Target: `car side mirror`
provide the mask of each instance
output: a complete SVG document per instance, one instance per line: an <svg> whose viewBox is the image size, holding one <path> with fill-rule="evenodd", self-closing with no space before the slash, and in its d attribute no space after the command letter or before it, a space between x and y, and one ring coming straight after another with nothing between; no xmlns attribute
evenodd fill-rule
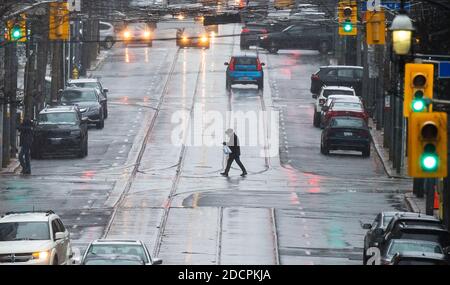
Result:
<svg viewBox="0 0 450 285"><path fill-rule="evenodd" d="M362 229L369 230L372 228L372 225L367 223L366 224L362 224Z"/></svg>
<svg viewBox="0 0 450 285"><path fill-rule="evenodd" d="M57 232L55 235L55 240L60 240L65 238L66 236L64 232Z"/></svg>
<svg viewBox="0 0 450 285"><path fill-rule="evenodd" d="M104 93L108 93L109 91L109 89L105 88L103 90Z"/></svg>
<svg viewBox="0 0 450 285"><path fill-rule="evenodd" d="M152 261L152 265L162 265L163 263L162 259L156 258L158 259L153 259Z"/></svg>
<svg viewBox="0 0 450 285"><path fill-rule="evenodd" d="M312 94L312 98L317 99L317 94Z"/></svg>
<svg viewBox="0 0 450 285"><path fill-rule="evenodd" d="M227 66L230 64L227 62L225 62L224 65Z"/></svg>

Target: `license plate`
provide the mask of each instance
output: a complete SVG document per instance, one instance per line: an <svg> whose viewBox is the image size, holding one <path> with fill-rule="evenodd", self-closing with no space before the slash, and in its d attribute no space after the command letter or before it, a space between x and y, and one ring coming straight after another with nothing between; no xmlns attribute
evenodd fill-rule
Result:
<svg viewBox="0 0 450 285"><path fill-rule="evenodd" d="M353 136L353 133L351 132L344 132L344 136Z"/></svg>
<svg viewBox="0 0 450 285"><path fill-rule="evenodd" d="M62 138L52 138L50 139L51 143L52 144L61 144Z"/></svg>

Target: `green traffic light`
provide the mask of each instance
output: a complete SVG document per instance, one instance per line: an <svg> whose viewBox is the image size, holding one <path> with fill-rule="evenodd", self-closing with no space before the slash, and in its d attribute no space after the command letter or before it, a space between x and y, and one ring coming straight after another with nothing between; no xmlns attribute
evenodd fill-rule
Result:
<svg viewBox="0 0 450 285"><path fill-rule="evenodd" d="M425 103L423 99L415 99L412 104L412 108L414 112L420 112L424 111L425 107Z"/></svg>
<svg viewBox="0 0 450 285"><path fill-rule="evenodd" d="M14 27L11 32L11 36L13 40L20 40L18 39L22 38L22 32L20 28L21 27Z"/></svg>
<svg viewBox="0 0 450 285"><path fill-rule="evenodd" d="M352 23L347 21L348 22L345 22L343 26L343 30L346 32L351 32L353 29L353 25Z"/></svg>
<svg viewBox="0 0 450 285"><path fill-rule="evenodd" d="M427 144L424 149L424 154L421 155L420 161L421 167L423 171L432 172L436 171L438 167L439 162L439 158L437 154L436 153L436 147L432 144Z"/></svg>

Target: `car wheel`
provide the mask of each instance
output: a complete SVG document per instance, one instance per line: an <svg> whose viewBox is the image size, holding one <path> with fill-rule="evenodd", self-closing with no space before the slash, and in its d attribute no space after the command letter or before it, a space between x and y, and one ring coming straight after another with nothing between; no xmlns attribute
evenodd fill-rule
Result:
<svg viewBox="0 0 450 285"><path fill-rule="evenodd" d="M229 91L231 90L231 82L228 78L226 81L226 90Z"/></svg>
<svg viewBox="0 0 450 285"><path fill-rule="evenodd" d="M362 156L365 157L370 157L370 153L371 149L370 144L367 148L366 146L366 149L362 151Z"/></svg>
<svg viewBox="0 0 450 285"><path fill-rule="evenodd" d="M108 117L108 109L109 108L105 107L104 112L104 118L107 119Z"/></svg>
<svg viewBox="0 0 450 285"><path fill-rule="evenodd" d="M322 54L327 54L329 50L329 46L328 42L324 41L320 43L319 52Z"/></svg>
<svg viewBox="0 0 450 285"><path fill-rule="evenodd" d="M329 154L329 150L325 147L324 148L323 143L321 143L320 150L323 155L327 155Z"/></svg>
<svg viewBox="0 0 450 285"><path fill-rule="evenodd" d="M316 128L320 127L320 112L315 112L314 114L313 123L314 127L318 127Z"/></svg>
<svg viewBox="0 0 450 285"><path fill-rule="evenodd" d="M257 86L258 84L258 90L263 90L264 88L264 81L263 80L259 80Z"/></svg>
<svg viewBox="0 0 450 285"><path fill-rule="evenodd" d="M109 37L105 39L104 45L106 49L111 49L113 47L114 43L114 42L113 38Z"/></svg>
<svg viewBox="0 0 450 285"><path fill-rule="evenodd" d="M367 261L366 248L363 248L363 265L367 265Z"/></svg>
<svg viewBox="0 0 450 285"><path fill-rule="evenodd" d="M96 126L97 129L103 129L104 127L104 121L103 112L100 112L101 115L100 122L97 123Z"/></svg>
<svg viewBox="0 0 450 285"><path fill-rule="evenodd" d="M59 262L57 256L55 256L53 260L52 265L59 265Z"/></svg>

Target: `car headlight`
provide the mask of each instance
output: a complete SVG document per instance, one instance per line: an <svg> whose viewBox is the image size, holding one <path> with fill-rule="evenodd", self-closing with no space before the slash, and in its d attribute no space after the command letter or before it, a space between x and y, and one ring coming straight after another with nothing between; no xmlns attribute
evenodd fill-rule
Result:
<svg viewBox="0 0 450 285"><path fill-rule="evenodd" d="M48 259L49 255L49 252L47 251L41 251L43 252L38 252L32 253L33 258L35 259L44 260Z"/></svg>
<svg viewBox="0 0 450 285"><path fill-rule="evenodd" d="M83 113L89 110L87 109L89 108L83 108L79 110L81 111L79 112Z"/></svg>
<svg viewBox="0 0 450 285"><path fill-rule="evenodd" d="M77 130L73 131L71 131L70 135L73 136L77 136L81 135L81 131Z"/></svg>
<svg viewBox="0 0 450 285"><path fill-rule="evenodd" d="M189 40L188 39L188 37L186 36L182 36L182 40L185 41Z"/></svg>
<svg viewBox="0 0 450 285"><path fill-rule="evenodd" d="M145 31L144 34L144 38L148 38L147 39L151 37L151 35L150 31Z"/></svg>
<svg viewBox="0 0 450 285"><path fill-rule="evenodd" d="M124 37L127 39L131 37L131 33L129 31L125 31L124 33Z"/></svg>
<svg viewBox="0 0 450 285"><path fill-rule="evenodd" d="M205 36L203 36L200 38L201 42L206 43L208 40L209 39Z"/></svg>

